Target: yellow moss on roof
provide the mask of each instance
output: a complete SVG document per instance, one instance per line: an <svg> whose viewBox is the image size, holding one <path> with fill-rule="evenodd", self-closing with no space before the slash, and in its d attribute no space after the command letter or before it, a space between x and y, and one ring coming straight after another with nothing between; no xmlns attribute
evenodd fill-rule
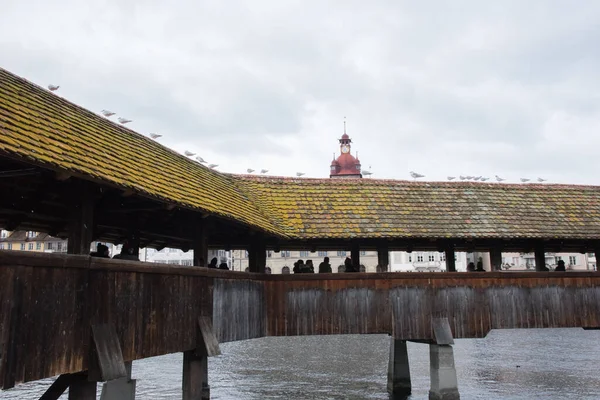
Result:
<svg viewBox="0 0 600 400"><path fill-rule="evenodd" d="M303 179L237 176L238 184L244 188L265 214L278 216L274 220L290 236L306 239L315 238L546 238L600 239L600 187L556 185L515 185L480 183L415 182L368 179Z"/></svg>
<svg viewBox="0 0 600 400"><path fill-rule="evenodd" d="M133 188L142 194L233 219L273 234L282 235L282 231L275 225L242 193L229 176L202 166L145 137L65 100L59 96L10 73L0 68L0 152L57 170L64 170L85 175L126 188Z"/></svg>

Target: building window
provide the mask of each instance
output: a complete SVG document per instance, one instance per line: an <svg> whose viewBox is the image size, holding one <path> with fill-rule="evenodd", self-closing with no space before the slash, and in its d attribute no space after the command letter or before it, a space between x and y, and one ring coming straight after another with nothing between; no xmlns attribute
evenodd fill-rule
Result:
<svg viewBox="0 0 600 400"><path fill-rule="evenodd" d="M38 242L36 244L36 250L39 250L37 251L41 250L41 244L42 243Z"/></svg>
<svg viewBox="0 0 600 400"><path fill-rule="evenodd" d="M0 238L6 238L7 236L7 231L3 230L0 230Z"/></svg>
<svg viewBox="0 0 600 400"><path fill-rule="evenodd" d="M284 266L282 269L282 274L290 274L290 268L288 266Z"/></svg>
<svg viewBox="0 0 600 400"><path fill-rule="evenodd" d="M218 250L217 255L220 258L225 258L226 256L226 251L224 250Z"/></svg>
<svg viewBox="0 0 600 400"><path fill-rule="evenodd" d="M360 251L360 255L363 256L365 256L366 255L366 251Z"/></svg>
<svg viewBox="0 0 600 400"><path fill-rule="evenodd" d="M280 253L280 257L285 258L291 257L290 256L290 251L282 250Z"/></svg>
<svg viewBox="0 0 600 400"><path fill-rule="evenodd" d="M304 258L309 257L309 251L300 251L299 254L300 257Z"/></svg>
<svg viewBox="0 0 600 400"><path fill-rule="evenodd" d="M28 243L28 250L31 250L29 251L33 250L34 246L34 244L32 243Z"/></svg>
<svg viewBox="0 0 600 400"><path fill-rule="evenodd" d="M563 257L557 256L555 258L555 264L559 264L558 263L562 258Z"/></svg>
<svg viewBox="0 0 600 400"><path fill-rule="evenodd" d="M181 264L187 266L192 266L193 264L192 260L182 260Z"/></svg>
<svg viewBox="0 0 600 400"><path fill-rule="evenodd" d="M249 258L249 252L246 250L245 249L244 258Z"/></svg>
<svg viewBox="0 0 600 400"><path fill-rule="evenodd" d="M0 250L3 250L4 248L4 243L0 243Z"/></svg>
<svg viewBox="0 0 600 400"><path fill-rule="evenodd" d="M27 231L27 238L30 238L31 239L35 237L36 235L37 234L33 231Z"/></svg>
<svg viewBox="0 0 600 400"><path fill-rule="evenodd" d="M21 243L20 246L20 250L25 250L25 243Z"/></svg>
<svg viewBox="0 0 600 400"><path fill-rule="evenodd" d="M271 250L268 250L267 253L267 258L271 258L273 253Z"/></svg>
<svg viewBox="0 0 600 400"><path fill-rule="evenodd" d="M408 254L408 262L411 263L412 263L412 261L413 259L411 254Z"/></svg>
<svg viewBox="0 0 600 400"><path fill-rule="evenodd" d="M417 258L417 262L423 262L424 260L424 258L422 254L418 254L420 255L417 255L416 260Z"/></svg>
<svg viewBox="0 0 600 400"><path fill-rule="evenodd" d="M433 262L435 261L435 257L434 254L430 253L428 256L428 260L429 262Z"/></svg>
<svg viewBox="0 0 600 400"><path fill-rule="evenodd" d="M319 257L326 257L327 255L327 251L319 251L318 254Z"/></svg>
<svg viewBox="0 0 600 400"><path fill-rule="evenodd" d="M346 255L346 251L337 251L337 255L340 257L345 257Z"/></svg>
<svg viewBox="0 0 600 400"><path fill-rule="evenodd" d="M575 256L569 256L569 264L572 265L577 265L577 257Z"/></svg>
<svg viewBox="0 0 600 400"><path fill-rule="evenodd" d="M58 242L56 248L57 248L57 252L61 252L62 250L62 242Z"/></svg>
<svg viewBox="0 0 600 400"><path fill-rule="evenodd" d="M593 253L587 253L587 256L591 258L595 258L595 254Z"/></svg>
<svg viewBox="0 0 600 400"><path fill-rule="evenodd" d="M440 257L440 261L444 262L446 261L445 252L441 252L439 253Z"/></svg>
<svg viewBox="0 0 600 400"><path fill-rule="evenodd" d="M53 244L52 242L48 242L46 246L46 249L49 250L53 250Z"/></svg>
<svg viewBox="0 0 600 400"><path fill-rule="evenodd" d="M8 243L7 245L7 249L10 250L12 250L12 243Z"/></svg>

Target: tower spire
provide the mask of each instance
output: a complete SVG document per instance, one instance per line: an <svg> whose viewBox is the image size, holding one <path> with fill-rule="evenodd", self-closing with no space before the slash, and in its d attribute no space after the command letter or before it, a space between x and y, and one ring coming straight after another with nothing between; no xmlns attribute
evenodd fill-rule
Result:
<svg viewBox="0 0 600 400"><path fill-rule="evenodd" d="M344 115L344 123L343 121L344 127L344 134L346 134L346 118Z"/></svg>

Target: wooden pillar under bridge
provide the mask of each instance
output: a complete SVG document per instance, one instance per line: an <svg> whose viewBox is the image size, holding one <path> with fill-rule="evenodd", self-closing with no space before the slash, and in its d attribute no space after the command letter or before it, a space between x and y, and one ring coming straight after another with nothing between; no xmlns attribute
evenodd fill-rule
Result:
<svg viewBox="0 0 600 400"><path fill-rule="evenodd" d="M71 206L71 212L68 230L68 235L67 254L89 254L93 235L94 213L95 198L94 197L94 187L90 182L84 181L74 181L71 194L73 203Z"/></svg>
<svg viewBox="0 0 600 400"><path fill-rule="evenodd" d="M391 400L402 399L406 399L411 393L411 382L407 344L406 340L399 340L392 337L390 345L390 351L388 369L388 381L387 388Z"/></svg>
<svg viewBox="0 0 600 400"><path fill-rule="evenodd" d="M536 246L534 251L535 257L535 265L536 271L547 271L545 256L545 251L543 245L540 245Z"/></svg>
<svg viewBox="0 0 600 400"><path fill-rule="evenodd" d="M251 243L248 251L249 255L248 259L249 265L249 272L261 273L265 273L266 267L266 246L262 237L255 238Z"/></svg>
<svg viewBox="0 0 600 400"><path fill-rule="evenodd" d="M360 247L358 243L354 243L351 247L351 257L352 263L354 267L355 272L360 272Z"/></svg>
<svg viewBox="0 0 600 400"><path fill-rule="evenodd" d="M198 218L194 220L193 233L194 237L193 242L193 266L206 267L208 264L208 237L207 233L208 229L208 222L206 219Z"/></svg>
<svg viewBox="0 0 600 400"><path fill-rule="evenodd" d="M390 270L389 265L389 249L387 245L381 245L377 247L378 267L378 271L376 272L387 272Z"/></svg>
<svg viewBox="0 0 600 400"><path fill-rule="evenodd" d="M490 252L490 258L491 270L493 271L497 271L501 270L502 262L502 253L500 249L492 249Z"/></svg>
<svg viewBox="0 0 600 400"><path fill-rule="evenodd" d="M450 246L445 249L446 269L447 272L456 272L456 263L454 247Z"/></svg>
<svg viewBox="0 0 600 400"><path fill-rule="evenodd" d="M212 328L212 324L211 317L200 317L198 320L196 340L196 348L184 352L183 367L183 377L182 384L183 400L210 400L210 387L208 383L208 357L221 354L218 342Z"/></svg>
<svg viewBox="0 0 600 400"><path fill-rule="evenodd" d="M600 269L600 245L596 246L598 247L595 247L594 251L596 263L596 271L599 271Z"/></svg>

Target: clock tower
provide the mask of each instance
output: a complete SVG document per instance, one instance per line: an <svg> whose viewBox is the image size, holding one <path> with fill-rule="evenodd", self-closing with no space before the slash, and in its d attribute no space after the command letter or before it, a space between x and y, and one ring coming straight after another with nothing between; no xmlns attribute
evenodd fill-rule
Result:
<svg viewBox="0 0 600 400"><path fill-rule="evenodd" d="M362 178L360 161L358 159L351 155L351 145L352 141L345 131L345 123L344 126L344 133L339 140L340 146L340 154L336 160L335 155L330 167L330 178Z"/></svg>

